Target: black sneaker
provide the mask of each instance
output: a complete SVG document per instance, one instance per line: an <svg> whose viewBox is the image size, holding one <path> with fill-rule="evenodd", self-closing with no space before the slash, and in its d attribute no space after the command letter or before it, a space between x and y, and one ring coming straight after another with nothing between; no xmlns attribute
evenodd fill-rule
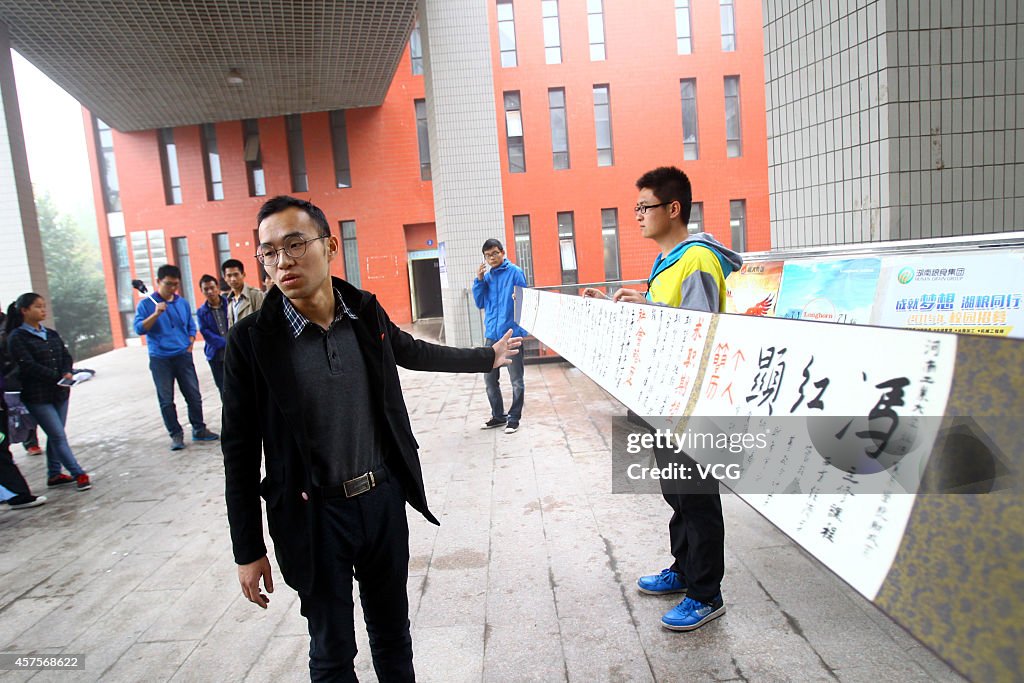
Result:
<svg viewBox="0 0 1024 683"><path fill-rule="evenodd" d="M172 451L179 451L184 449L185 445L184 441L183 434L176 434L171 436L172 442L170 449Z"/></svg>
<svg viewBox="0 0 1024 683"><path fill-rule="evenodd" d="M517 421L509 420L505 428L504 433L509 434L515 433L519 428L519 422Z"/></svg>
<svg viewBox="0 0 1024 683"><path fill-rule="evenodd" d="M199 430L194 430L192 434L193 441L214 441L219 439L219 435L210 431L209 429L205 427Z"/></svg>
<svg viewBox="0 0 1024 683"><path fill-rule="evenodd" d="M491 429L504 426L507 424L507 419L503 418L492 418L481 426L481 429Z"/></svg>
<svg viewBox="0 0 1024 683"><path fill-rule="evenodd" d="M40 506L44 504L47 500L45 496L36 496L29 494L22 494L8 500L9 507L12 509L26 509Z"/></svg>

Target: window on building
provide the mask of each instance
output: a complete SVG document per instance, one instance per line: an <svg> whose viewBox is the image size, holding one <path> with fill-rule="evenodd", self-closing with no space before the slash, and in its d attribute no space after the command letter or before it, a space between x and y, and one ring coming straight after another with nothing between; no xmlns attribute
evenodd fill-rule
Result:
<svg viewBox="0 0 1024 683"><path fill-rule="evenodd" d="M361 287L361 281L360 264L358 254L358 248L356 236L356 225L355 221L340 221L342 240L342 244L345 278L348 282L356 287Z"/></svg>
<svg viewBox="0 0 1024 683"><path fill-rule="evenodd" d="M172 247L174 255L174 262L181 271L182 276L179 291L181 295L185 297L192 309L196 308L193 277L190 262L188 243L187 237L172 238Z"/></svg>
<svg viewBox="0 0 1024 683"><path fill-rule="evenodd" d="M216 131L214 124L202 124L201 129L201 138L207 196L208 201L224 200L224 195L220 161Z"/></svg>
<svg viewBox="0 0 1024 683"><path fill-rule="evenodd" d="M528 286L534 286L534 275L532 257L532 250L530 238L530 220L529 215L515 215L513 219L513 230L516 264L523 270Z"/></svg>
<svg viewBox="0 0 1024 683"><path fill-rule="evenodd" d="M736 51L736 37L735 14L734 0L720 0L721 33L722 47L722 51Z"/></svg>
<svg viewBox="0 0 1024 683"><path fill-rule="evenodd" d="M297 114L285 115L287 138L287 142L292 189L293 192L308 192L308 179L304 149L301 116Z"/></svg>
<svg viewBox="0 0 1024 683"><path fill-rule="evenodd" d="M520 94L517 90L503 93L505 113L509 173L522 173L526 172L525 163L525 152Z"/></svg>
<svg viewBox="0 0 1024 683"><path fill-rule="evenodd" d="M593 88L598 166L613 166L613 155L612 132L610 110L610 97L608 85L597 85Z"/></svg>
<svg viewBox="0 0 1024 683"><path fill-rule="evenodd" d="M346 114L344 110L332 110L330 114L330 118L334 163L337 188L348 188L352 186L347 137L347 129Z"/></svg>
<svg viewBox="0 0 1024 683"><path fill-rule="evenodd" d="M513 5L512 0L497 0L497 14L500 58L502 67L517 67L517 61L515 27Z"/></svg>
<svg viewBox="0 0 1024 683"><path fill-rule="evenodd" d="M593 61L602 61L606 59L606 50L603 11L603 0L587 0L588 27L590 50L590 59Z"/></svg>
<svg viewBox="0 0 1024 683"><path fill-rule="evenodd" d="M569 147L567 125L566 101L564 88L548 89L552 145L553 163L554 170L570 169Z"/></svg>
<svg viewBox="0 0 1024 683"><path fill-rule="evenodd" d="M691 206L691 211L688 226L688 234L695 234L704 231L703 210L702 202L693 202Z"/></svg>
<svg viewBox="0 0 1024 683"><path fill-rule="evenodd" d="M742 144L740 110L739 76L735 76L725 77L725 101L726 121L727 157L740 157L742 153Z"/></svg>
<svg viewBox="0 0 1024 683"><path fill-rule="evenodd" d="M119 315L124 333L131 338L137 336L134 330L133 321L135 308L131 283L132 278L128 250L127 236L111 237L111 251L113 258L115 284Z"/></svg>
<svg viewBox="0 0 1024 683"><path fill-rule="evenodd" d="M558 0L541 0L542 16L545 51L545 60L547 64L558 64L562 62L558 9Z"/></svg>
<svg viewBox="0 0 1024 683"><path fill-rule="evenodd" d="M98 160L100 171L100 177L103 193L105 209L108 213L118 212L122 211L119 189L119 184L114 155L112 129L99 118L93 117L97 148L99 149Z"/></svg>
<svg viewBox="0 0 1024 683"><path fill-rule="evenodd" d="M677 54L686 55L692 53L692 37L690 4L690 0L675 0L675 14L677 45Z"/></svg>
<svg viewBox="0 0 1024 683"><path fill-rule="evenodd" d="M432 176L431 171L431 164L429 144L429 136L426 105L424 99L419 99L414 101L415 107L420 167L421 180L431 180Z"/></svg>
<svg viewBox="0 0 1024 683"><path fill-rule="evenodd" d="M136 278L140 280L150 288L155 286L149 253L147 235L145 231L137 231L129 233L129 237L131 245L131 252Z"/></svg>
<svg viewBox="0 0 1024 683"><path fill-rule="evenodd" d="M562 276L562 284L578 284L578 270L576 256L574 233L574 212L558 212L557 216L559 247Z"/></svg>
<svg viewBox="0 0 1024 683"><path fill-rule="evenodd" d="M213 236L214 250L216 261L215 267L219 278L220 277L221 267L224 262L231 258L230 242L228 233L215 233ZM259 244L258 240L254 243ZM254 255L256 250L253 250Z"/></svg>
<svg viewBox="0 0 1024 683"><path fill-rule="evenodd" d="M174 133L172 128L161 128L159 132L159 148L162 173L165 195L165 200L168 205L178 205L182 203L181 183L174 139Z"/></svg>
<svg viewBox="0 0 1024 683"><path fill-rule="evenodd" d="M731 248L735 251L743 252L747 250L747 244L745 200L730 200L730 224L732 241Z"/></svg>
<svg viewBox="0 0 1024 683"><path fill-rule="evenodd" d="M156 230L129 232L132 260L134 267L136 278L141 280L151 289L155 289L155 273L160 266L168 262L163 230Z"/></svg>
<svg viewBox="0 0 1024 683"><path fill-rule="evenodd" d="M257 119L244 119L243 123L244 145L244 157L246 165L249 192L249 196L266 196L266 188L258 124Z"/></svg>
<svg viewBox="0 0 1024 683"><path fill-rule="evenodd" d="M410 37L409 44L412 73L415 75L423 75L423 58L420 27L418 19L414 24Z"/></svg>
<svg viewBox="0 0 1024 683"><path fill-rule="evenodd" d="M697 107L696 102L696 79L682 79L681 84L682 122L684 146L684 160L697 160L699 156Z"/></svg>
<svg viewBox="0 0 1024 683"><path fill-rule="evenodd" d="M606 281L621 280L617 208L601 209L605 277Z"/></svg>

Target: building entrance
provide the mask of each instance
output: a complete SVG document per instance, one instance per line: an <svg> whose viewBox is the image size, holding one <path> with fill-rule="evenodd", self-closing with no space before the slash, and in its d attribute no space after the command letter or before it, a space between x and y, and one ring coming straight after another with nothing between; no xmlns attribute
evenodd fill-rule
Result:
<svg viewBox="0 0 1024 683"><path fill-rule="evenodd" d="M411 288L413 292L414 302L414 319L443 316L443 311L438 258L434 258L416 259L410 261Z"/></svg>

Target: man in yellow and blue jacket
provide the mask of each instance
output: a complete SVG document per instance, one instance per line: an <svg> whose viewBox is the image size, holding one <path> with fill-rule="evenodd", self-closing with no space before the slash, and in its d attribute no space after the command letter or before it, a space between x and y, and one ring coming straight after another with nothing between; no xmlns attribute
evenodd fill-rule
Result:
<svg viewBox="0 0 1024 683"><path fill-rule="evenodd" d="M661 250L653 265L646 294L624 288L614 292L613 300L669 306L711 312L724 312L726 293L725 278L742 266L742 257L724 246L708 233L689 234L688 225L692 202L692 190L688 177L676 167L660 167L645 174L636 182L638 193L635 215L644 237L655 241ZM672 483L661 480L663 496L674 512L669 524L671 552L674 558L672 565L658 574L640 577L636 585L643 594L685 594L685 599L662 617L662 625L673 631L691 631L724 614L725 608L721 593L721 583L724 573L724 522L717 480L699 481L684 494L673 489ZM583 296L602 296L598 291L587 288ZM656 453L660 463L665 453Z"/></svg>

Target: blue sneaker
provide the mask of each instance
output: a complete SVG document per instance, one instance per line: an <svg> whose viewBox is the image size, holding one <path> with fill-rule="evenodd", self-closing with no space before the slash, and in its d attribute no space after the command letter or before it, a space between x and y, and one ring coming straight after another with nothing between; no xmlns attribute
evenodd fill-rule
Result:
<svg viewBox="0 0 1024 683"><path fill-rule="evenodd" d="M643 593L654 595L660 595L680 593L686 593L687 589L684 581L678 573L669 569L663 569L660 574L644 576L640 577L637 581L638 590Z"/></svg>
<svg viewBox="0 0 1024 683"><path fill-rule="evenodd" d="M702 602L688 597L662 617L662 625L669 630L678 631L689 631L694 630L725 613L725 608L721 593L707 603Z"/></svg>

